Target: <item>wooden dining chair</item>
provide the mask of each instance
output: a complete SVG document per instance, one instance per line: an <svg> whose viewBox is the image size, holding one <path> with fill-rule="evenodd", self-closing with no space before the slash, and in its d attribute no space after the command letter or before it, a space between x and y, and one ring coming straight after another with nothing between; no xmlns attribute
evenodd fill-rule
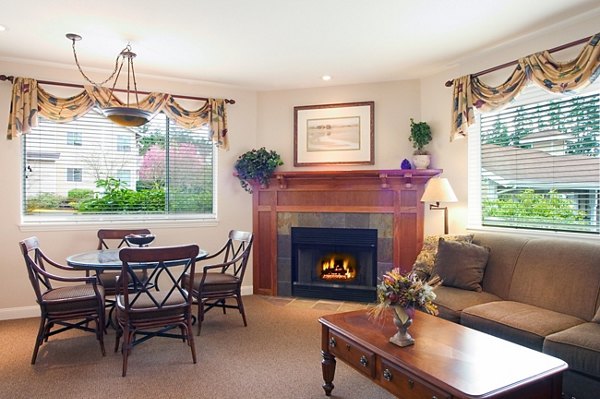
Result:
<svg viewBox="0 0 600 399"><path fill-rule="evenodd" d="M200 335L201 327L206 312L215 307L220 307L225 314L227 308L239 309L245 327L247 322L241 294L241 287L251 251L254 235L250 232L231 230L226 243L219 251L202 259L207 260L212 264L204 266L201 273L197 273L193 280L193 294L197 307L198 335ZM228 298L235 298L235 304L227 303Z"/></svg>
<svg viewBox="0 0 600 399"><path fill-rule="evenodd" d="M116 305L117 330L115 346L115 352L117 351L122 337L122 345L121 349L123 358L122 376L126 375L129 355L133 347L155 336L183 339L189 345L192 352L193 363L196 363L196 353L192 329L192 305L193 299L190 285L193 284L196 260L200 250L197 245L182 245L184 246L141 248L124 248L118 253L122 263L121 277L117 286ZM140 280L134 272L142 264L148 267L149 279ZM162 275L161 291L157 291L151 282L158 274ZM174 329L180 329L179 335L169 332ZM188 275L184 282L184 275Z"/></svg>
<svg viewBox="0 0 600 399"><path fill-rule="evenodd" d="M27 267L28 275L41 311L41 320L32 357L31 364L35 364L40 345L51 336L72 329L78 329L89 332L94 332L100 344L102 355L106 355L103 338L104 330L104 295L103 288L98 283L97 276L77 277L70 277L60 276L47 270L47 265L57 269L72 272L73 268L56 263L43 253L39 246L39 240L36 236L20 241L19 245ZM95 323L95 328L89 328L90 321ZM58 325L59 329L51 330ZM58 283L59 287L53 284Z"/></svg>
<svg viewBox="0 0 600 399"><path fill-rule="evenodd" d="M150 230L146 229L101 229L97 231L98 243L97 250L113 248L130 247L129 242L124 238L128 235L133 234L151 234ZM104 288L106 296L114 296L116 292L116 282L120 272L106 271L98 271L98 277L100 282ZM146 271L142 269L135 272L141 280L148 277ZM110 299L107 302L109 306L113 305Z"/></svg>

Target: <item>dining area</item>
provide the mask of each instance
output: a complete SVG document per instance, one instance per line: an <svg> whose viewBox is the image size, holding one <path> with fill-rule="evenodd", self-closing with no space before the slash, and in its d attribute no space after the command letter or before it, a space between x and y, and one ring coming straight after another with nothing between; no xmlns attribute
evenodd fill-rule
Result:
<svg viewBox="0 0 600 399"><path fill-rule="evenodd" d="M174 245L155 245L156 236L148 229L98 229L97 234L97 248L68 255L63 262L52 259L48 254L49 243L43 243L34 235L18 242L40 313L40 321L30 364L35 365L41 347L53 341L51 337L74 329L95 335L102 357L107 356L105 337L115 335L114 353L122 356L121 376L126 377L130 358L139 344L152 345L155 338L172 338L174 346L179 340L189 347L192 363L197 364L196 339L200 337L201 327L207 311L217 307L226 316L228 308L238 310L245 327L247 323L241 290L253 242L253 233L231 229L222 246L212 252L194 243ZM47 349L43 356L54 357L53 349Z"/></svg>

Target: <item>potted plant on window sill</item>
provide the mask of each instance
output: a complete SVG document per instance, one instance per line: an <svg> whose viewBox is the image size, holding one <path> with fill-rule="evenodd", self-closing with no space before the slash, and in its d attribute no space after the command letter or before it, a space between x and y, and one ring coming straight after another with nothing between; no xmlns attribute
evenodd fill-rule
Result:
<svg viewBox="0 0 600 399"><path fill-rule="evenodd" d="M415 150L413 154L413 163L416 169L426 169L430 163L430 155L424 148L432 139L430 126L425 122L416 122L411 118L409 142L410 140Z"/></svg>
<svg viewBox="0 0 600 399"><path fill-rule="evenodd" d="M276 152L266 150L264 146L259 149L252 149L239 156L234 166L236 174L240 181L242 188L249 193L253 193L251 181L253 181L259 184L263 187L268 187L269 178L273 175L274 171L278 166L283 165L280 155Z"/></svg>

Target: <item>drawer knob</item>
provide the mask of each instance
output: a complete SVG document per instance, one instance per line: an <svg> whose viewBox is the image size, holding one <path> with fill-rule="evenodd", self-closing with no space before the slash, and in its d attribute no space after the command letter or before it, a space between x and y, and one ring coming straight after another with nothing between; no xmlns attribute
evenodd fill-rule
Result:
<svg viewBox="0 0 600 399"><path fill-rule="evenodd" d="M431 399L438 399L437 396L434 395L434 397L433 395Z"/></svg>
<svg viewBox="0 0 600 399"><path fill-rule="evenodd" d="M336 347L337 343L335 337L331 337L329 341L329 346L333 348Z"/></svg>
<svg viewBox="0 0 600 399"><path fill-rule="evenodd" d="M364 367L367 367L368 365L368 360L366 356L362 355L359 360L360 364Z"/></svg>
<svg viewBox="0 0 600 399"><path fill-rule="evenodd" d="M383 372L383 377L386 381L390 382L392 380L393 376L390 370L386 368Z"/></svg>
<svg viewBox="0 0 600 399"><path fill-rule="evenodd" d="M411 390L414 386L414 381L412 379L408 379L408 383Z"/></svg>

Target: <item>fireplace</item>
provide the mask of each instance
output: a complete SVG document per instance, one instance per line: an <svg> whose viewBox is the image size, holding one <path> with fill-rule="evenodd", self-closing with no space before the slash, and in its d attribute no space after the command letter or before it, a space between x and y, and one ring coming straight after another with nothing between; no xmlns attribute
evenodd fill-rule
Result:
<svg viewBox="0 0 600 399"><path fill-rule="evenodd" d="M377 229L348 228L332 228L292 227L291 232L292 296L368 302L375 301L375 292L377 269L377 239Z"/></svg>

